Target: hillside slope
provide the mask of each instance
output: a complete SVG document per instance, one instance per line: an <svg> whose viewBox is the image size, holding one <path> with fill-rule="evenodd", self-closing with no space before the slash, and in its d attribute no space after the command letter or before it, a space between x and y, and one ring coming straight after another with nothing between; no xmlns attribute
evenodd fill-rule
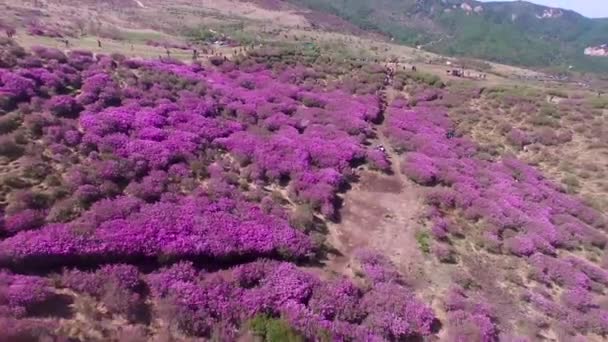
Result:
<svg viewBox="0 0 608 342"><path fill-rule="evenodd" d="M358 0L287 0L290 2L316 10L328 12L346 19L367 30L379 31L392 37L399 42L414 45L420 45L429 50L444 54L470 56L504 63L537 67L558 66L566 67L571 65L583 71L608 71L608 60L584 55L584 48L605 43L608 27L607 21L602 19L590 19L572 11L551 8L522 1L483 3L477 1L447 0L382 0L373 2Z"/></svg>
<svg viewBox="0 0 608 342"><path fill-rule="evenodd" d="M607 341L608 325L608 98L598 91L608 87L592 77L564 82L537 72L488 63L477 69L472 65L462 78L445 73L447 58L349 30L353 24L327 10L314 11L280 0L53 0L22 2L0 0L0 17L7 37L0 40L0 341L162 342L229 341L249 342L379 341L542 341ZM440 41L444 29L427 15L437 10L420 5L408 7L412 26Z"/></svg>

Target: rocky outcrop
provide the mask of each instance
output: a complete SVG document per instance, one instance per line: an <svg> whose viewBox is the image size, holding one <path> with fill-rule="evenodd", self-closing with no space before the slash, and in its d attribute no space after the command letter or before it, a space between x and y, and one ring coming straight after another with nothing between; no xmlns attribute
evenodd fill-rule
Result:
<svg viewBox="0 0 608 342"><path fill-rule="evenodd" d="M599 46L589 47L588 47L584 50L584 54L589 56L604 57L608 57L608 44L603 44Z"/></svg>
<svg viewBox="0 0 608 342"><path fill-rule="evenodd" d="M536 14L537 19L543 19L558 18L562 16L564 12L560 9L554 8L548 8L544 10L542 14Z"/></svg>

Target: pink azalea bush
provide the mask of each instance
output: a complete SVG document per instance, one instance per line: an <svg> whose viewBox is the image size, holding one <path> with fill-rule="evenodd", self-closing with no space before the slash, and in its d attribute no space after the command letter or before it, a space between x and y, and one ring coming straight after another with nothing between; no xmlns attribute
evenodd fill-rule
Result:
<svg viewBox="0 0 608 342"><path fill-rule="evenodd" d="M335 339L396 340L418 336L426 336L432 333L431 327L435 318L430 308L420 302L407 288L392 281L375 281L371 288L360 288L346 279L324 282L315 276L300 270L292 264L267 260L263 260L238 266L230 270L230 277L220 277L214 274L199 273L189 263L182 263L150 275L148 282L154 295L168 300L178 314L176 325L195 335L204 336L210 334L219 325L225 328L227 336L234 336L242 322L259 314L264 314L283 317L307 338L313 339L328 335ZM391 269L390 263L386 262L384 266ZM395 272L387 269L386 274Z"/></svg>

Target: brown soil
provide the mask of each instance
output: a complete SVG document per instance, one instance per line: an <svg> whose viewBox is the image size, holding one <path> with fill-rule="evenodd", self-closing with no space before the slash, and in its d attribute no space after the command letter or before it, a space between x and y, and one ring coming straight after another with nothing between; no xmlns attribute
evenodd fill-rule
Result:
<svg viewBox="0 0 608 342"><path fill-rule="evenodd" d="M329 232L328 241L341 255L330 258L327 266L328 270L348 275L353 251L361 248L379 250L393 261L405 275L421 274L420 261L423 256L418 247L415 237L415 232L420 223L416 220L422 209L420 190L409 181L401 179L400 174L390 175L385 175L370 171L364 171L359 182L355 184L351 190L344 195L340 222L329 224Z"/></svg>

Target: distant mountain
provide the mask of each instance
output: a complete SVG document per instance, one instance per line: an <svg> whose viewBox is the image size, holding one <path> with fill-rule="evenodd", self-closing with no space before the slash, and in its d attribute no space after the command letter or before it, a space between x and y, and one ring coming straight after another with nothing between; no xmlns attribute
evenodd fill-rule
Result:
<svg viewBox="0 0 608 342"><path fill-rule="evenodd" d="M458 0L285 0L291 3L339 16L355 24L363 29L382 33L402 43L422 46L428 50L444 54L474 57L510 64L539 67L573 66L579 70L608 72L608 58L586 55L584 49L608 43L608 19L590 19L573 11L547 7L523 1L482 3L478 1Z"/></svg>

